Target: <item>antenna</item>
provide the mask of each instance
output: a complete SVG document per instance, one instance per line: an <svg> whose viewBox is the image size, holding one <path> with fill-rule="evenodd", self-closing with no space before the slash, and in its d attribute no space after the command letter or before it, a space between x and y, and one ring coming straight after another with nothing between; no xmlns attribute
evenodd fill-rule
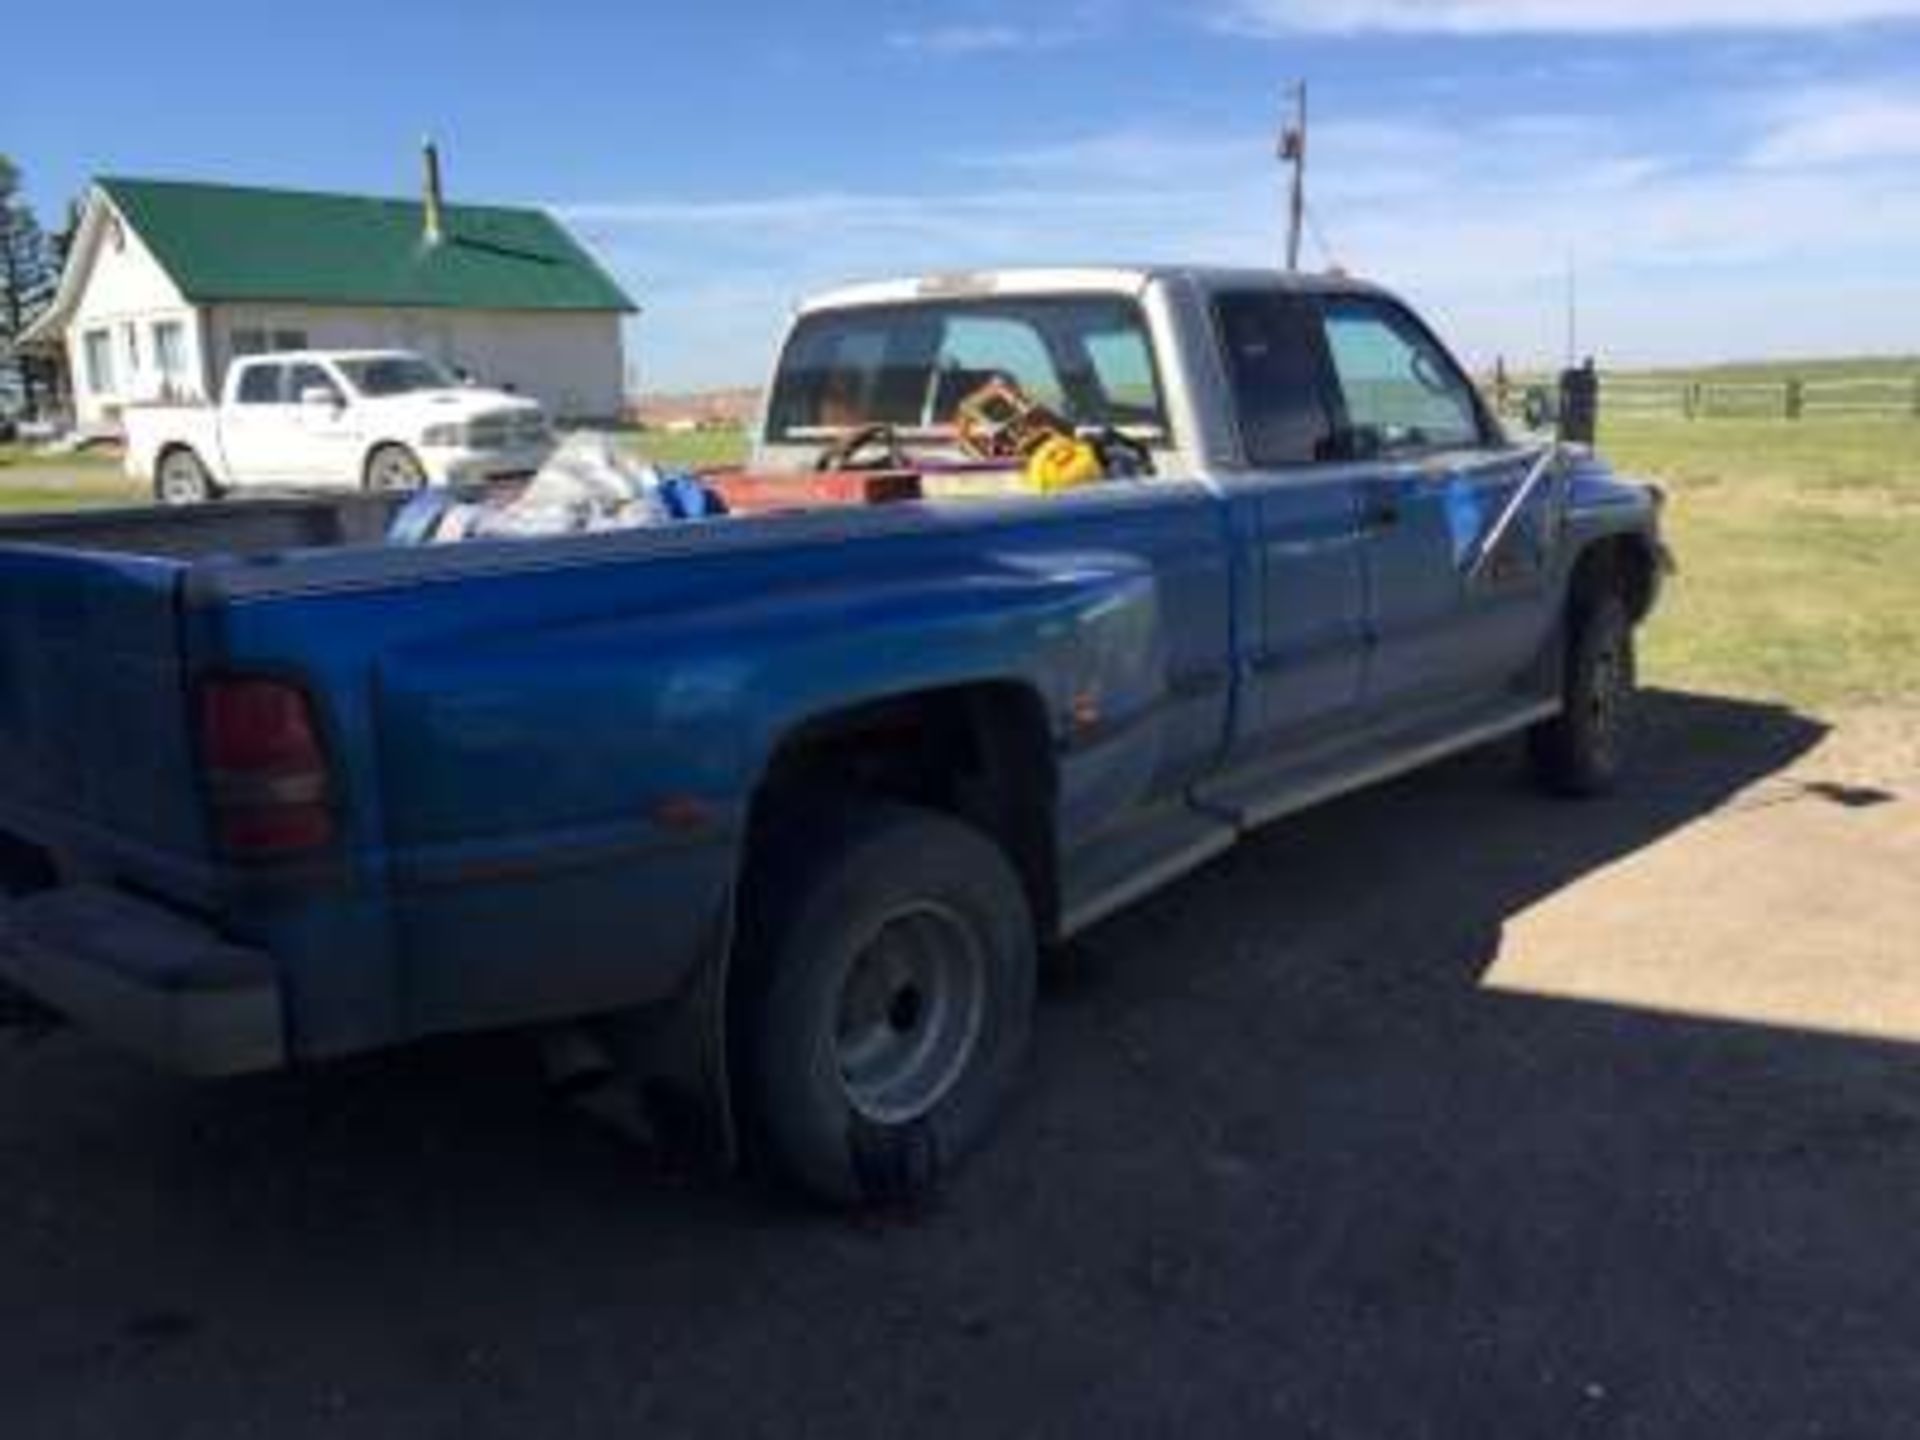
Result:
<svg viewBox="0 0 1920 1440"><path fill-rule="evenodd" d="M1566 306L1565 321L1566 367L1571 370L1578 362L1579 353L1578 334L1578 281L1576 255L1570 246L1567 254L1566 277Z"/></svg>
<svg viewBox="0 0 1920 1440"><path fill-rule="evenodd" d="M1308 139L1307 84L1302 80L1292 85L1293 119L1283 127L1278 148L1280 161L1292 167L1286 258L1286 268L1290 271L1298 271L1305 214L1305 175Z"/></svg>

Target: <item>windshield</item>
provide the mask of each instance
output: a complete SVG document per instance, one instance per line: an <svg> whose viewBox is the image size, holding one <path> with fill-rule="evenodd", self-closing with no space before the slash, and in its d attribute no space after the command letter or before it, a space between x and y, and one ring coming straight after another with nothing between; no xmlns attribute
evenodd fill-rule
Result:
<svg viewBox="0 0 1920 1440"><path fill-rule="evenodd" d="M391 355L338 361L339 367L360 394L374 398L398 395L419 391L452 388L455 382L445 370L423 357L411 355Z"/></svg>
<svg viewBox="0 0 1920 1440"><path fill-rule="evenodd" d="M1161 389L1144 320L1136 303L1119 297L1049 297L921 303L823 312L801 319L782 358L770 411L769 440L801 442L830 438L878 423L915 436L951 438L956 410L963 400L995 381L1008 382L1076 427L1115 427L1149 443L1167 438Z"/></svg>

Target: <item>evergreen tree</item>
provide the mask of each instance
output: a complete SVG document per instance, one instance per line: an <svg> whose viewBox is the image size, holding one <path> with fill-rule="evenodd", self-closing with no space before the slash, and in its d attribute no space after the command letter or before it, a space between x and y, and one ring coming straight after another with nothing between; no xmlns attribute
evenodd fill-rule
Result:
<svg viewBox="0 0 1920 1440"><path fill-rule="evenodd" d="M59 279L53 248L19 192L19 171L6 156L0 154L0 393L19 397L29 414L37 415L53 400L53 378L48 360L21 354L16 347L19 335L52 300Z"/></svg>

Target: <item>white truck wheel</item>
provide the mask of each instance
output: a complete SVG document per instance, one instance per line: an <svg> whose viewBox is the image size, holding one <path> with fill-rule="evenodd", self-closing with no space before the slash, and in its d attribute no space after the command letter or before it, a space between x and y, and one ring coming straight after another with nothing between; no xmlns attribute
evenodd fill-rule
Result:
<svg viewBox="0 0 1920 1440"><path fill-rule="evenodd" d="M193 451L185 447L177 447L166 452L160 459L156 468L154 486L155 498L161 505L180 506L204 503L214 498L214 488L204 466Z"/></svg>

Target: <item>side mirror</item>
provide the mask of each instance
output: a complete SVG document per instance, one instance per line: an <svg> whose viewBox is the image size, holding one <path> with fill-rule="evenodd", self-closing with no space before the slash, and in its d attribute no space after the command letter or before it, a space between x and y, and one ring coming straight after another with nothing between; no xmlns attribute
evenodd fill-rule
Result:
<svg viewBox="0 0 1920 1440"><path fill-rule="evenodd" d="M341 400L337 392L326 386L308 386L299 392L299 403L304 407L325 409L331 411L341 407Z"/></svg>
<svg viewBox="0 0 1920 1440"><path fill-rule="evenodd" d="M1596 442L1600 392L1599 376L1593 361L1589 359L1584 365L1563 371L1559 383L1558 438L1564 442L1591 446Z"/></svg>

